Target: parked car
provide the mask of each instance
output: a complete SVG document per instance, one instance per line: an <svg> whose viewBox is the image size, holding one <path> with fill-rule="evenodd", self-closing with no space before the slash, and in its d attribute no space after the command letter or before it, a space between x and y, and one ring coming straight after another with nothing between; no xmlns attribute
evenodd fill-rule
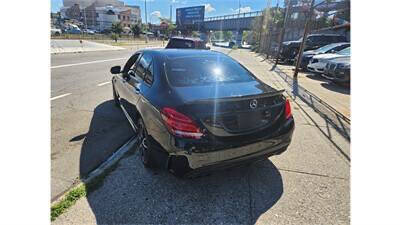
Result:
<svg viewBox="0 0 400 225"><path fill-rule="evenodd" d="M317 49L321 47L332 43L347 42L347 38L345 36L330 34L312 34L307 36L305 43L304 51ZM300 46L302 42L302 38L298 39L300 40L294 41L290 41L284 42L282 43L282 47L280 53L280 59L286 62L290 62L294 60L295 57L299 51Z"/></svg>
<svg viewBox="0 0 400 225"><path fill-rule="evenodd" d="M350 47L348 47L336 53L330 53L313 56L308 65L307 68L309 71L321 74L323 73L326 65L329 60L334 60L332 59L348 57L350 56Z"/></svg>
<svg viewBox="0 0 400 225"><path fill-rule="evenodd" d="M91 35L94 35L96 32L93 30L89 29L85 29L84 28L83 33Z"/></svg>
<svg viewBox="0 0 400 225"><path fill-rule="evenodd" d="M55 28L51 28L51 35L57 36L61 35L62 32L61 29Z"/></svg>
<svg viewBox="0 0 400 225"><path fill-rule="evenodd" d="M335 53L341 50L350 46L350 43L346 42L341 42L343 43L335 43L324 46L315 50L313 50L305 51L302 56L302 59L300 63L300 68L304 70L306 70L310 60L311 60L313 56L321 54L331 53ZM294 66L296 63L298 56L297 56L295 60Z"/></svg>
<svg viewBox="0 0 400 225"><path fill-rule="evenodd" d="M351 69L350 57L342 57L344 58L339 58L328 61L328 62L325 67L324 72L322 75L323 77L332 81L335 83L343 85L349 85L350 83L350 67Z"/></svg>
<svg viewBox="0 0 400 225"><path fill-rule="evenodd" d="M70 34L80 34L83 32L78 28L67 28L65 31L65 33Z"/></svg>
<svg viewBox="0 0 400 225"><path fill-rule="evenodd" d="M164 48L179 48L198 49L210 49L210 48L206 46L206 42L200 39L196 38L192 38L176 37L171 37L166 47Z"/></svg>
<svg viewBox="0 0 400 225"><path fill-rule="evenodd" d="M139 151L141 160L145 167L163 167L179 176L192 176L212 170L219 169L266 159L267 157L283 153L289 146L295 126L289 101L283 95L283 90L277 90L261 81L242 65L230 57L220 52L192 49L145 49L137 52L128 60L122 70L120 66L111 67L113 93L115 104L121 108L132 127L137 133L140 145Z"/></svg>

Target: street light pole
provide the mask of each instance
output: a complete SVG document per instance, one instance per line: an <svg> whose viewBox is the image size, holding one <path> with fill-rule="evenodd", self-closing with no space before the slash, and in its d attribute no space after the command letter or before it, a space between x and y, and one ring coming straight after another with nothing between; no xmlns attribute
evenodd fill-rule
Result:
<svg viewBox="0 0 400 225"><path fill-rule="evenodd" d="M145 20L147 26L147 0L145 0Z"/></svg>
<svg viewBox="0 0 400 225"><path fill-rule="evenodd" d="M281 51L283 39L284 39L285 30L287 22L288 15L290 11L291 4L291 0L288 0L288 7L287 5L285 15L283 27L280 35L280 38L278 51L275 63L275 67L278 64L280 51Z"/></svg>
<svg viewBox="0 0 400 225"><path fill-rule="evenodd" d="M293 76L295 80L296 79L297 79L299 67L301 62L301 59L303 54L305 41L307 38L309 25L311 21L312 17L314 13L314 4L315 0L312 0L308 17L306 22L303 36L302 41L297 58L296 63L295 71Z"/></svg>

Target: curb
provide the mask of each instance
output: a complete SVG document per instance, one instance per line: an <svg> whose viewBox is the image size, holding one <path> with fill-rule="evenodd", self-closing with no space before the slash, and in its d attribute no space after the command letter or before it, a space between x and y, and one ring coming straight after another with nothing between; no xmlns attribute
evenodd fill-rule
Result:
<svg viewBox="0 0 400 225"><path fill-rule="evenodd" d="M89 183L100 175L104 173L106 170L112 166L122 158L126 152L128 152L137 142L137 138L138 137L134 136L131 138L107 159L91 172L90 172L86 178L81 180L75 185L68 190L63 194L57 198L52 202L51 203L51 208L65 198L66 195L74 188L76 188L84 184L85 184Z"/></svg>

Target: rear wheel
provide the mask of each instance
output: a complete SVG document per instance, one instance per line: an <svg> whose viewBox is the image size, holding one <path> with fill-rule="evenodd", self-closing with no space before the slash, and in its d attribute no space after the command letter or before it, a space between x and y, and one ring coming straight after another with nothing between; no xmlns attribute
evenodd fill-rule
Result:
<svg viewBox="0 0 400 225"><path fill-rule="evenodd" d="M148 141L148 135L147 130L141 117L138 120L138 140L140 144L139 146L139 150L140 158L144 166L148 168L154 168L156 165L154 160L151 156L151 151L153 151L151 145Z"/></svg>

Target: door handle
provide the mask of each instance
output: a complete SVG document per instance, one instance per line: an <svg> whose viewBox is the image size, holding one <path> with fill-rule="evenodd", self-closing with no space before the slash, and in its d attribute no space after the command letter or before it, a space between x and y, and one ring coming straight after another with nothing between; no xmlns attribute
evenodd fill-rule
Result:
<svg viewBox="0 0 400 225"><path fill-rule="evenodd" d="M135 86L134 85L134 90L136 94L139 94L140 92L140 88Z"/></svg>

